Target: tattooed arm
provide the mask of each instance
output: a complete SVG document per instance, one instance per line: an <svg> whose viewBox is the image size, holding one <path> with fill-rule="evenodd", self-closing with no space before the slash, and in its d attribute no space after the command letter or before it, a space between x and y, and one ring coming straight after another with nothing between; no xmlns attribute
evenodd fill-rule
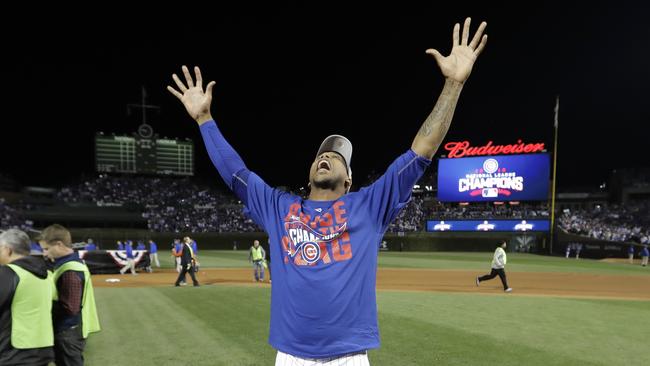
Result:
<svg viewBox="0 0 650 366"><path fill-rule="evenodd" d="M488 23L482 22L474 36L468 44L471 18L466 18L461 39L460 34L460 24L455 24L453 32L453 47L449 56L444 57L436 49L428 49L425 53L432 54L446 79L444 87L432 111L422 125L412 144L411 149L420 156L431 159L437 150L448 130L463 86L470 74L475 61L487 43L487 35L482 35Z"/></svg>

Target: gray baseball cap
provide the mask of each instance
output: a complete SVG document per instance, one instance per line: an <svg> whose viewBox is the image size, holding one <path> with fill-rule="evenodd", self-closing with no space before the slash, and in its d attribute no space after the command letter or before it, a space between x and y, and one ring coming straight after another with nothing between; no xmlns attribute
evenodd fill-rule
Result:
<svg viewBox="0 0 650 366"><path fill-rule="evenodd" d="M331 151L340 154L343 158L346 164L348 175L348 177L352 177L351 169L352 145L350 141L346 137L339 135L331 135L324 139L318 151L317 156L325 152Z"/></svg>

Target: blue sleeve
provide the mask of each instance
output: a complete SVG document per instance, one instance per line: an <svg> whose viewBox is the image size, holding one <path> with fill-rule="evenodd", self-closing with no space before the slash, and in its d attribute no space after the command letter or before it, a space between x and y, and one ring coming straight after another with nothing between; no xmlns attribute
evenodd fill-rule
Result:
<svg viewBox="0 0 650 366"><path fill-rule="evenodd" d="M278 218L280 207L284 202L297 197L286 192L273 188L268 185L256 174L251 172L248 176L246 183L248 200L245 205L244 213L254 221L259 226L263 228L268 232L269 226L283 217Z"/></svg>
<svg viewBox="0 0 650 366"><path fill-rule="evenodd" d="M407 204L410 199L413 186L421 177L431 161L418 155L410 149L399 157L392 163L384 174L371 185L359 191L366 195L368 201L370 218L375 221L378 228L378 232L383 233L391 222Z"/></svg>
<svg viewBox="0 0 650 366"><path fill-rule="evenodd" d="M210 158L219 173L226 184L237 196L246 206L248 199L246 189L246 182L250 173L239 155L225 139L217 127L215 121L208 121L200 126L201 133Z"/></svg>

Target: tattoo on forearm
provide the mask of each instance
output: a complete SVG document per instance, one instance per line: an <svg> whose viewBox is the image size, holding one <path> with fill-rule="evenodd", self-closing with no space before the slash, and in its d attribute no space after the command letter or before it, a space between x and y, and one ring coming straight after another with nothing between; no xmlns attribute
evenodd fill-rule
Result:
<svg viewBox="0 0 650 366"><path fill-rule="evenodd" d="M463 85L459 83L448 82L445 86L435 105L433 110L423 123L418 133L419 136L428 137L432 133L434 128L438 127L438 136L441 140L449 128L458 99Z"/></svg>

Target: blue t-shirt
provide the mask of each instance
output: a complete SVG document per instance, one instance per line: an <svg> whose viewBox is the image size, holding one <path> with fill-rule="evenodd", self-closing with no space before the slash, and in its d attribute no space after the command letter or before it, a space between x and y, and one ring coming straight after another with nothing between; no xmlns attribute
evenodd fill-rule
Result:
<svg viewBox="0 0 650 366"><path fill-rule="evenodd" d="M124 244L122 244L121 242L117 244L118 249L116 250L124 250Z"/></svg>
<svg viewBox="0 0 650 366"><path fill-rule="evenodd" d="M431 162L409 150L394 161L383 176L371 185L356 192L349 193L334 201L311 201L270 187L252 172L247 179L247 210L255 222L269 234L273 279L269 344L282 352L305 358L326 358L379 347L380 342L377 322L376 279L378 247L389 224L409 201L412 188Z"/></svg>
<svg viewBox="0 0 650 366"><path fill-rule="evenodd" d="M150 250L149 250L151 254L157 253L157 244L155 242L151 242L150 245Z"/></svg>
<svg viewBox="0 0 650 366"><path fill-rule="evenodd" d="M650 252L648 248L643 248L641 252L641 256L646 256L644 257L650 256Z"/></svg>
<svg viewBox="0 0 650 366"><path fill-rule="evenodd" d="M30 251L33 253L41 253L41 255L43 251L41 246L37 243L35 242L31 242L30 245Z"/></svg>
<svg viewBox="0 0 650 366"><path fill-rule="evenodd" d="M134 258L133 252L132 245L126 245L126 247L125 249L127 258L132 259Z"/></svg>
<svg viewBox="0 0 650 366"><path fill-rule="evenodd" d="M137 250L146 250L146 247L144 243L140 242L138 242L136 249Z"/></svg>

